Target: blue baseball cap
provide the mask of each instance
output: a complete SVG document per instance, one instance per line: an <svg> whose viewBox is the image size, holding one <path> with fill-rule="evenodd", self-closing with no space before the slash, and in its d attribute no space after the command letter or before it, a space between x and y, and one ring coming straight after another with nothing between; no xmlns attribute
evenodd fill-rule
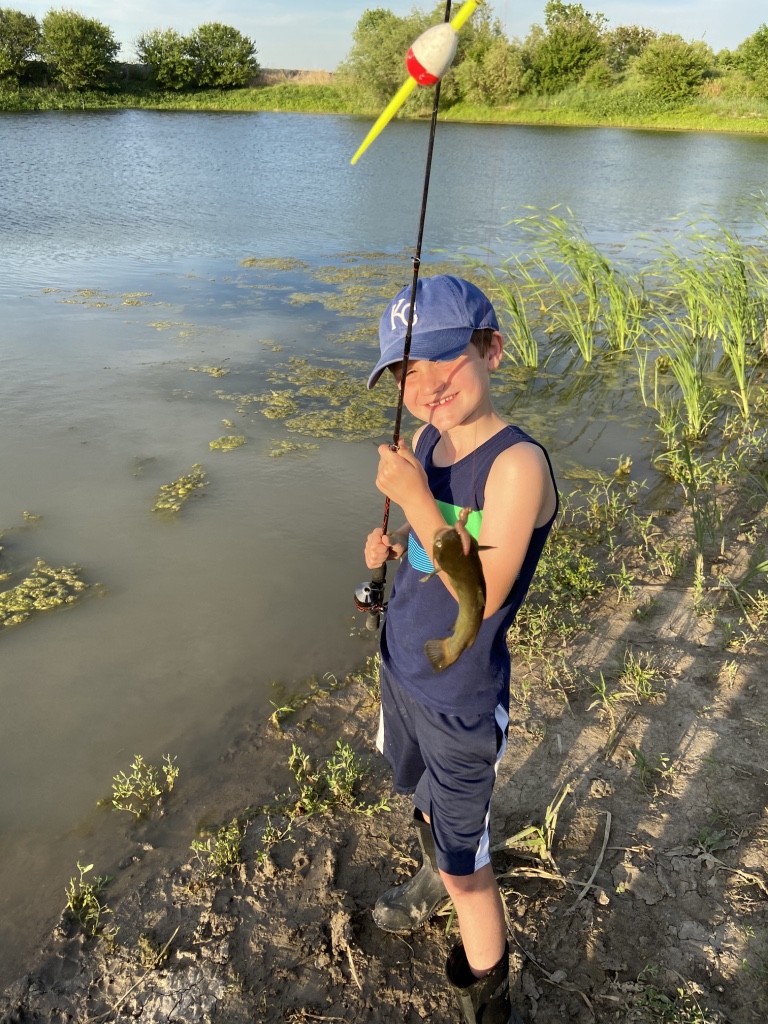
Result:
<svg viewBox="0 0 768 1024"><path fill-rule="evenodd" d="M491 302L479 288L464 279L448 275L438 275L431 278L420 278L417 284L410 355L411 360L449 361L458 357L465 350L474 330L488 328L499 330L497 318ZM399 292L387 307L380 321L379 332L381 355L368 381L368 390L373 388L386 367L402 361L412 289L409 284Z"/></svg>

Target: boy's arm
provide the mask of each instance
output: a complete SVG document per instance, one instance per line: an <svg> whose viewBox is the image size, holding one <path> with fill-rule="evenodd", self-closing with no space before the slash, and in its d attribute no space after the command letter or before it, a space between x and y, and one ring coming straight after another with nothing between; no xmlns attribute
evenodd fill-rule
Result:
<svg viewBox="0 0 768 1024"><path fill-rule="evenodd" d="M425 471L417 459L406 445L401 443L400 449L394 453L385 444L379 448L380 460L376 483L377 487L405 512L409 528L420 538L427 538L427 553L431 558L431 541L437 530L445 528L445 520L429 488ZM456 594L446 573L441 572L437 575L455 599ZM420 433L421 427L414 439L414 447Z"/></svg>
<svg viewBox="0 0 768 1024"><path fill-rule="evenodd" d="M534 527L545 525L554 513L556 506L556 495L546 458L539 446L526 442L521 442L499 454L492 467L485 488L485 500L479 543L489 547L480 553L486 585L486 599L485 618L493 615L501 606L508 595L521 569Z"/></svg>
<svg viewBox="0 0 768 1024"><path fill-rule="evenodd" d="M377 569L388 560L400 559L408 546L408 539L411 527L407 521L395 530L389 530L385 538L382 528L378 528L370 533L366 539L365 552L366 565L370 569ZM423 425L414 433L413 444L414 450L423 429ZM381 446L380 453L385 446Z"/></svg>

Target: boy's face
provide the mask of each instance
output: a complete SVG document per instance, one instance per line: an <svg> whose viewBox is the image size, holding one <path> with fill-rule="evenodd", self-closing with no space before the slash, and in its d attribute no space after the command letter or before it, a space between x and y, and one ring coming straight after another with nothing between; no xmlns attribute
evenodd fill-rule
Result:
<svg viewBox="0 0 768 1024"><path fill-rule="evenodd" d="M473 420L476 416L490 411L490 373L499 366L503 349L503 340L500 333L495 331L490 349L483 355L471 342L458 358L448 361L409 360L404 395L404 404L411 414L421 421L430 423L442 431ZM401 380L402 364L396 364L391 369L399 386Z"/></svg>

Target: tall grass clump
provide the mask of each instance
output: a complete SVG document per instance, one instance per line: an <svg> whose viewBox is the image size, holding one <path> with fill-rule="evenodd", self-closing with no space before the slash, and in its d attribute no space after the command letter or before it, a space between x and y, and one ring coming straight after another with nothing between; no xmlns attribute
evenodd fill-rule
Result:
<svg viewBox="0 0 768 1024"><path fill-rule="evenodd" d="M520 256L514 255L503 260L500 267L494 267L473 258L467 258L466 263L482 273L487 280L484 288L493 302L508 344L505 350L515 365L530 368L537 368L539 364L539 347L527 306L536 299L540 286L535 278L529 265Z"/></svg>

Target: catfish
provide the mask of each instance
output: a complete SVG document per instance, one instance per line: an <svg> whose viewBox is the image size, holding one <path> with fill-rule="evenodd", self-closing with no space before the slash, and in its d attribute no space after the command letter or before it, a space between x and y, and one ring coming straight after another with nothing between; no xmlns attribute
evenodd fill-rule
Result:
<svg viewBox="0 0 768 1024"><path fill-rule="evenodd" d="M436 566L435 571L424 579L443 571L447 574L458 598L459 612L450 637L428 641L425 645L425 652L435 672L441 672L457 661L462 652L472 646L483 621L486 599L485 583L479 551L485 549L468 532L465 525L472 509L463 508L455 525L438 530L433 541L433 562Z"/></svg>

